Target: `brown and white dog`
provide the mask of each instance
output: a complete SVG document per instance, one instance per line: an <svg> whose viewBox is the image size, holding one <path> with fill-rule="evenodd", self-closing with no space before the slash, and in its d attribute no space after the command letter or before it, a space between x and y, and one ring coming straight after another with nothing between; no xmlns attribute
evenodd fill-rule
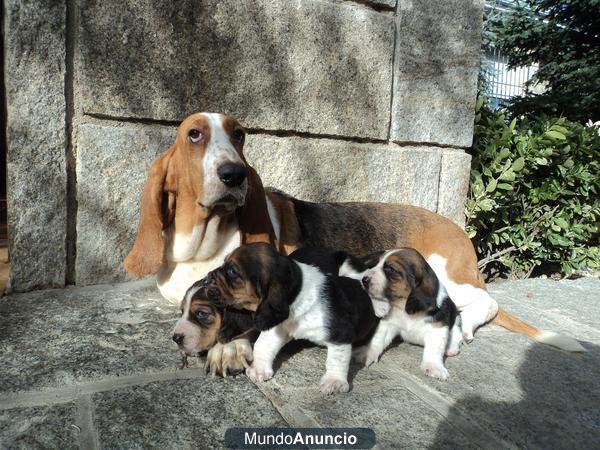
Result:
<svg viewBox="0 0 600 450"><path fill-rule="evenodd" d="M470 303L481 301L483 314L462 323L468 341L477 327L494 318L497 308L488 306L495 303L488 294L477 266L477 258L472 244L464 232L450 220L422 208L405 205L374 203L314 203L298 200L277 192L265 192L258 174L247 163L243 154L245 130L234 118L218 114L198 113L186 118L179 127L174 144L151 166L142 197L139 230L133 247L125 260L125 270L137 276L157 273L157 283L162 295L171 301L180 302L189 287L223 262L225 256L241 244L252 242L270 242L280 251L287 254L301 246L335 248L357 255L365 255L384 248L412 247L421 253L446 286L451 298L467 297ZM494 321L507 329L525 334L536 340L570 350L581 350L581 346L574 340L543 331L522 322L500 309Z"/></svg>

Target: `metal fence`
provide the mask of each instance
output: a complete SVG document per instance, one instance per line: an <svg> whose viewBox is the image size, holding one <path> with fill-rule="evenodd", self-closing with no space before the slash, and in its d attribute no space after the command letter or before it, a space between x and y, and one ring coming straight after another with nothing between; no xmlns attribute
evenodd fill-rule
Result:
<svg viewBox="0 0 600 450"><path fill-rule="evenodd" d="M500 105L503 101L513 97L522 95L526 92L525 84L533 75L537 71L537 66L521 67L512 70L508 70L508 58L500 53L499 49L494 49L485 57L488 61L490 86L492 101L496 106Z"/></svg>

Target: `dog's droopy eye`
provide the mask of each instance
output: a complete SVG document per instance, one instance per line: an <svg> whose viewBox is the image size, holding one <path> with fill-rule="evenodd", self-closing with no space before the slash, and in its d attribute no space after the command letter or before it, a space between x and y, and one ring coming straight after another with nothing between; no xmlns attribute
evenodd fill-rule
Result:
<svg viewBox="0 0 600 450"><path fill-rule="evenodd" d="M234 280L238 278L239 276L238 272L236 270L233 266L227 266L226 270L226 274L227 276L230 280Z"/></svg>
<svg viewBox="0 0 600 450"><path fill-rule="evenodd" d="M245 134L241 129L235 129L232 134L235 141L241 144L244 142Z"/></svg>
<svg viewBox="0 0 600 450"><path fill-rule="evenodd" d="M197 143L201 140L203 136L201 132L199 130L195 129L191 129L188 134L190 139L192 143Z"/></svg>
<svg viewBox="0 0 600 450"><path fill-rule="evenodd" d="M402 278L402 274L399 272L392 266L388 264L384 264L383 269L385 274L389 276L395 276L401 278Z"/></svg>
<svg viewBox="0 0 600 450"><path fill-rule="evenodd" d="M208 312L202 310L198 310L195 314L196 319L201 320L203 320L207 318L209 314Z"/></svg>

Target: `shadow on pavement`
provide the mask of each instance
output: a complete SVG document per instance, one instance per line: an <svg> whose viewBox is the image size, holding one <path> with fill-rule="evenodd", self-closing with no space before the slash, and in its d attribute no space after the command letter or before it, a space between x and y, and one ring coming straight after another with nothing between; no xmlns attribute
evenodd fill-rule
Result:
<svg viewBox="0 0 600 450"><path fill-rule="evenodd" d="M450 419L455 414L460 413L477 421L479 425L505 441L520 448L543 448L547 449L564 448L600 448L600 347L584 342L587 352L582 354L571 354L538 344L530 348L516 375L521 392L521 400L513 402L499 400L493 401L480 395L474 395L458 400L449 413ZM431 448L448 448L445 444L450 435L457 432L456 427L447 420L437 428L435 442ZM502 391L498 392L487 392L488 396L502 396ZM507 373L507 387L514 381L508 378L513 376Z"/></svg>

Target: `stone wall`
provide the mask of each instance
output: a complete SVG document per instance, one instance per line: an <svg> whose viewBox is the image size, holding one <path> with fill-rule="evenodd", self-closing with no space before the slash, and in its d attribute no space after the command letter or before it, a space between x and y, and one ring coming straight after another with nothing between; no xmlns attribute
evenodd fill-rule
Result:
<svg viewBox="0 0 600 450"><path fill-rule="evenodd" d="M483 6L481 0L371 0L176 0L103 0L5 0L5 56L7 97L9 245L12 267L10 286L14 292L62 285L115 282L127 279L121 265L137 229L139 200L146 172L153 159L167 148L181 119L194 111L218 111L236 116L249 130L246 153L267 184L308 200L369 200L417 204L445 215L462 224L470 158L463 149L471 145Z"/></svg>

